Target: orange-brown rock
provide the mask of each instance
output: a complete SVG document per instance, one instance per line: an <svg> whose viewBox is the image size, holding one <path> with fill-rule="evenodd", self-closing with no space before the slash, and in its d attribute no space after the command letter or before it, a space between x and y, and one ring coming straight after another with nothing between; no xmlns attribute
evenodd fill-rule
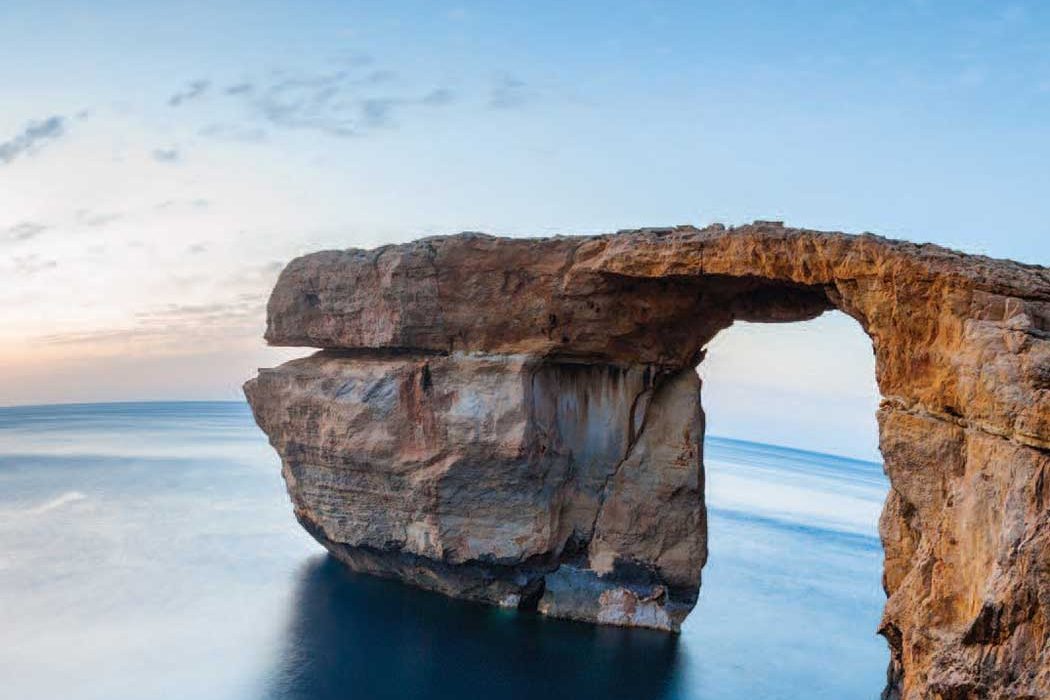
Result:
<svg viewBox="0 0 1050 700"><path fill-rule="evenodd" d="M325 251L296 259L283 271L269 303L267 337L272 344L319 347L323 352L263 373L245 387L258 421L280 453L297 516L316 537L349 565L458 595L584 620L675 629L696 599L706 548L698 384L692 371L712 337L735 320L779 322L806 319L837 308L855 318L872 339L881 394L880 439L891 488L881 521L888 600L880 629L892 649L885 698L1045 698L1050 691L1050 269L881 238L809 231L760 222L740 229L651 229L591 237L511 240L467 233L367 251Z"/></svg>

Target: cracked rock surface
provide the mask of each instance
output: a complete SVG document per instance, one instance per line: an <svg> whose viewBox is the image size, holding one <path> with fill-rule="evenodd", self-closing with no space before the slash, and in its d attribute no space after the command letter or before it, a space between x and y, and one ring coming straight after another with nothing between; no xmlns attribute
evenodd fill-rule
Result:
<svg viewBox="0 0 1050 700"><path fill-rule="evenodd" d="M1050 689L1050 270L882 238L810 231L761 222L737 229L646 229L602 236L512 240L468 233L370 250L324 251L293 260L284 270L269 301L266 339L272 344L317 347L318 354L261 372L244 386L258 422L279 454L297 518L310 533L348 566L461 597L583 621L676 630L697 599L707 548L702 462L703 416L695 367L707 342L735 320L779 322L807 319L837 308L856 319L872 340L883 403L879 411L880 442L891 487L880 523L888 598L880 630L892 650L884 698L1045 698Z"/></svg>
<svg viewBox="0 0 1050 700"><path fill-rule="evenodd" d="M397 577L453 595L501 605L536 607L555 616L675 629L694 604L706 553L699 452L702 433L696 373L689 368L670 376L648 367L542 363L521 355L401 355L397 357L351 357L325 352L264 371L245 387L258 421L284 459L284 475L299 521L337 556L358 569ZM553 573L561 585L545 585Z"/></svg>

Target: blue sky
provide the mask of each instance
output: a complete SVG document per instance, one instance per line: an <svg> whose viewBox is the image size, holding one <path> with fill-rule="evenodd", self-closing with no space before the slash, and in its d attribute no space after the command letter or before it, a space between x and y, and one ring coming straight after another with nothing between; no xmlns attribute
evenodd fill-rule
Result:
<svg viewBox="0 0 1050 700"><path fill-rule="evenodd" d="M148 398L231 398L251 370L289 355L261 347L261 306L282 262L314 248L370 245L468 229L511 235L600 232L635 226L781 219L798 226L877 233L1043 264L1050 263L1050 4L1031 2L914 2L563 3L187 2L8 3L0 17L0 86L0 272L6 319L0 331L0 403ZM833 321L798 357L833 353L856 329ZM769 346L763 329L733 329L751 349ZM776 390L782 367L747 381Z"/></svg>

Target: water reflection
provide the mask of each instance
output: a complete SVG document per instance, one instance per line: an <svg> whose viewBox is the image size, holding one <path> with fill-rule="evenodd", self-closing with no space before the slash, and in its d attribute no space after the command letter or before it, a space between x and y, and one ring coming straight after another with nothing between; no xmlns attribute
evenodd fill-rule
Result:
<svg viewBox="0 0 1050 700"><path fill-rule="evenodd" d="M571 623L456 601L391 582L354 574L333 559L324 555L310 559L300 571L280 659L266 696L273 698L428 698L538 698L549 697L666 699L677 695L681 680L678 636L645 630L628 630Z"/></svg>

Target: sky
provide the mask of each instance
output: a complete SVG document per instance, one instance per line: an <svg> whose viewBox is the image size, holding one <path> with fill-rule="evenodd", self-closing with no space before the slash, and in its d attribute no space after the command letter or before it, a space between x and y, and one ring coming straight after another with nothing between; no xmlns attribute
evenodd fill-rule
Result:
<svg viewBox="0 0 1050 700"><path fill-rule="evenodd" d="M604 232L633 227L772 219L811 228L874 233L1050 265L1050 3L905 0L898 2L310 2L36 2L5 3L0 20L0 301L0 404L149 399L234 399L245 377L302 352L266 348L261 340L266 296L284 262L321 248L365 247L469 229L513 236ZM768 351L760 367L727 360L709 381L752 387L755 395L792 397L774 423L788 435L811 412L785 408L868 392L851 405L871 416L871 368L854 347L870 349L856 325L843 317L805 326L739 327L719 343L744 358ZM808 360L833 357L843 371L794 382ZM870 454L874 421L869 417L847 442ZM742 437L755 430L744 417L721 428Z"/></svg>

